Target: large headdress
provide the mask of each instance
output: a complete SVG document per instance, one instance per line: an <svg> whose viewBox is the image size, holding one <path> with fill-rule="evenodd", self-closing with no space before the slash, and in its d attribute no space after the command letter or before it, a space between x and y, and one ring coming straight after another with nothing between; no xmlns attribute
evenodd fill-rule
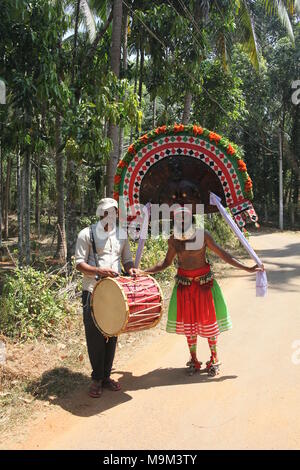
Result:
<svg viewBox="0 0 300 470"><path fill-rule="evenodd" d="M204 204L205 213L217 212L217 207L209 204L209 193L212 192L221 198L223 205L229 207L234 218L239 227L243 227L247 221L257 222L257 217L251 202L253 198L252 185L240 148L219 135L197 125L188 125L176 124L172 126L162 126L144 135L128 148L127 152L118 165L115 177L114 197L117 201L122 195L127 208L131 208L131 217L139 216L140 209L139 204L154 203L160 204L165 203L170 205L175 203L184 204Z"/></svg>

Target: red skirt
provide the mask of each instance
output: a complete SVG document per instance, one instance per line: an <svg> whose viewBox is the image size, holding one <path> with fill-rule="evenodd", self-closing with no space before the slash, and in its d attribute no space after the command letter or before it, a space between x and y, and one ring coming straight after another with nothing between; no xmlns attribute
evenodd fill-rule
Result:
<svg viewBox="0 0 300 470"><path fill-rule="evenodd" d="M191 285L185 285L179 284L177 287L177 310L176 333L183 334L187 336L194 336L198 335L207 338L219 335L220 333L216 317L215 309L211 287L212 287L211 283L200 285L200 283L196 281L192 281ZM202 268L193 270L185 270L181 268L178 269L178 275L191 278L206 275L209 271L211 266L207 265Z"/></svg>

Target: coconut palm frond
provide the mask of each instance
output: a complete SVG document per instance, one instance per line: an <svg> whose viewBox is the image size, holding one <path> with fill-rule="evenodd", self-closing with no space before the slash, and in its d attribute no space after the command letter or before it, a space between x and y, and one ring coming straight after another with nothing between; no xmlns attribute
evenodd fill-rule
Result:
<svg viewBox="0 0 300 470"><path fill-rule="evenodd" d="M294 43L294 35L292 25L289 17L289 13L294 15L295 9L298 11L300 10L300 0L285 0L285 2L282 0L265 0L265 7L268 14L272 16L276 14L280 20L282 24L286 29L290 38Z"/></svg>
<svg viewBox="0 0 300 470"><path fill-rule="evenodd" d="M277 5L277 9L279 18L281 22L286 29L289 36L292 41L294 42L294 35L293 30L287 9L284 4L282 0L278 0L276 1Z"/></svg>
<svg viewBox="0 0 300 470"><path fill-rule="evenodd" d="M300 15L300 0L295 0L295 9L298 15Z"/></svg>
<svg viewBox="0 0 300 470"><path fill-rule="evenodd" d="M239 10L238 35L243 48L248 54L252 64L256 70L260 70L259 69L258 48L257 43L253 20L250 12L247 5L246 0L241 0Z"/></svg>
<svg viewBox="0 0 300 470"><path fill-rule="evenodd" d="M89 5L92 10L97 12L97 19L98 17L101 23L105 23L105 22L109 16L112 6L112 1L108 0L89 0Z"/></svg>
<svg viewBox="0 0 300 470"><path fill-rule="evenodd" d="M264 2L266 11L270 16L274 15L276 11L276 6L277 0L265 0Z"/></svg>
<svg viewBox="0 0 300 470"><path fill-rule="evenodd" d="M297 10L297 8L299 8L299 4L300 4L299 0L283 0L283 4L284 4L288 12L292 15L294 15ZM298 6L297 5L298 3Z"/></svg>
<svg viewBox="0 0 300 470"><path fill-rule="evenodd" d="M89 39L91 43L95 40L96 34L96 26L94 16L90 9L89 5L87 1L88 0L80 0L80 9L83 16L86 28L87 28Z"/></svg>
<svg viewBox="0 0 300 470"><path fill-rule="evenodd" d="M63 37L63 42L64 44L72 46L74 43L74 30L69 30L68 33L68 37L67 35L64 39ZM84 40L86 36L86 32L84 31L78 31L77 36L77 42L80 39L82 43L86 42Z"/></svg>
<svg viewBox="0 0 300 470"><path fill-rule="evenodd" d="M202 19L202 20L205 24L207 22L209 18L209 14L211 6L211 2L208 0L201 0L198 2L196 2L196 12L198 8L200 10L197 16Z"/></svg>

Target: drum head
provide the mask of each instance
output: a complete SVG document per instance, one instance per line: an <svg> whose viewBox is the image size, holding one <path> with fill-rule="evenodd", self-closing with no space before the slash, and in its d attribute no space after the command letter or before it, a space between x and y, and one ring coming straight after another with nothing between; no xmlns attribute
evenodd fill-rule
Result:
<svg viewBox="0 0 300 470"><path fill-rule="evenodd" d="M115 336L119 334L126 323L129 311L126 298L122 288L119 285L117 281L111 278L105 278L97 283L94 289L92 300L93 313L95 324L102 332L108 336Z"/></svg>

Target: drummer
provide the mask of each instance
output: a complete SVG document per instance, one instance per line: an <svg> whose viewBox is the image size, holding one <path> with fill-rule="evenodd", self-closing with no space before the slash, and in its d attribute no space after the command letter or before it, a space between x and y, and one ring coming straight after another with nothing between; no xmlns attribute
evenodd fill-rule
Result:
<svg viewBox="0 0 300 470"><path fill-rule="evenodd" d="M97 278L113 277L118 276L121 271L121 261L126 272L130 275L135 276L137 272L133 264L128 238L122 239L117 229L117 220L118 204L113 198L102 198L95 213L100 219L97 223L85 228L79 233L76 245L75 257L76 261L76 268L83 273L83 290L82 295L83 317L88 353L92 369L92 381L89 390L89 395L94 398L101 397L103 386L115 392L120 390L120 384L110 378L116 347L117 337L105 338L95 325L91 313L91 297Z"/></svg>

